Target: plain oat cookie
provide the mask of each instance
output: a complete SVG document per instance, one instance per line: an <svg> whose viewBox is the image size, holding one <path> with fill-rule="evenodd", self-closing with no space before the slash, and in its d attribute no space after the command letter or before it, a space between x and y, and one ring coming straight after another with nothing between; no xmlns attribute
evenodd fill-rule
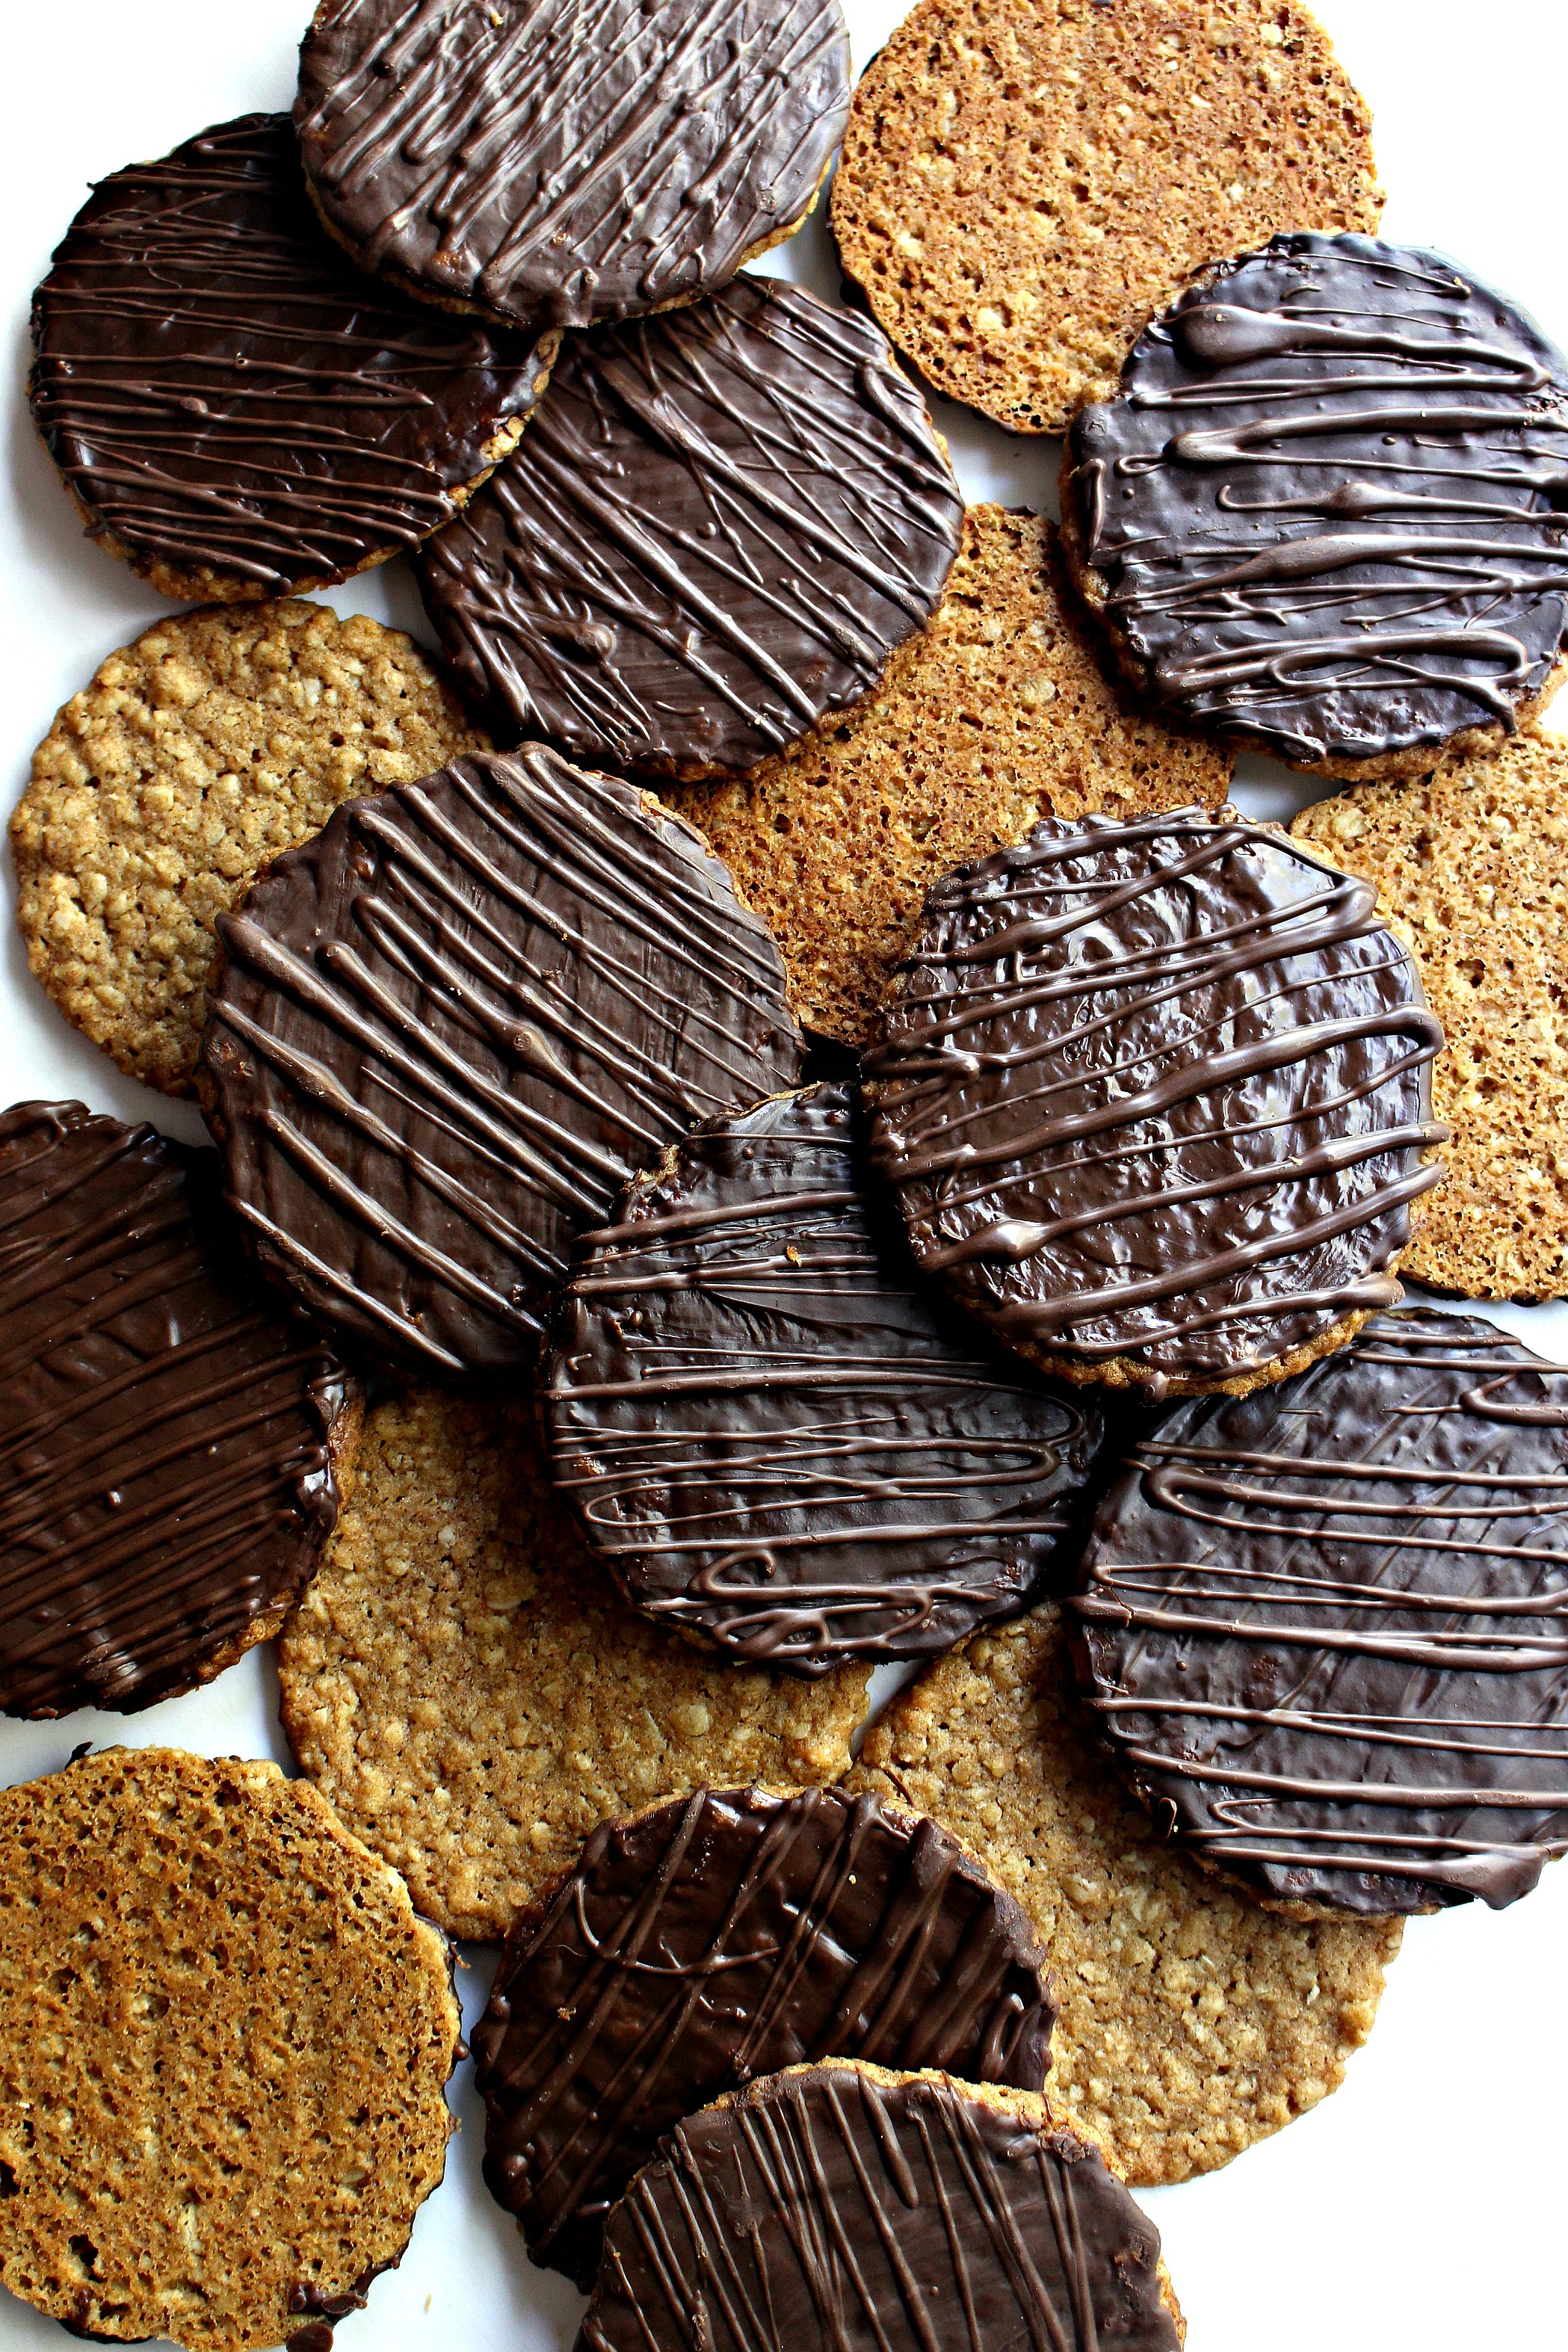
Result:
<svg viewBox="0 0 1568 2352"><path fill-rule="evenodd" d="M315 835L342 801L429 774L458 754L489 744L407 635L358 614L342 620L329 606L295 600L173 615L103 663L90 685L64 706L33 759L31 781L10 822L18 887L17 918L33 972L67 1017L130 1075L169 1094L190 1095L217 915L232 906L268 859Z"/></svg>

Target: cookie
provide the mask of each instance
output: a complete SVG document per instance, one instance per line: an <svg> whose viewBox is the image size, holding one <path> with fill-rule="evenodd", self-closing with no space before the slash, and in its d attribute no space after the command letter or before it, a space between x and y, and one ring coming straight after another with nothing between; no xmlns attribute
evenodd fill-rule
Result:
<svg viewBox="0 0 1568 2352"><path fill-rule="evenodd" d="M1051 1568L1104 1432L1100 1412L1035 1386L977 1351L964 1327L937 1312L865 1192L852 1088L826 1084L696 1130L621 1199L613 1223L584 1238L552 1324L552 1354L541 1371L540 1402L556 1489L574 1508L588 1542L647 1615L721 1646L730 1656L818 1675L838 1661L941 1654L981 1623L1016 1612Z"/></svg>
<svg viewBox="0 0 1568 2352"><path fill-rule="evenodd" d="M431 541L416 570L426 611L463 688L575 759L675 778L745 772L873 690L895 649L926 625L937 606L961 538L963 500L921 397L894 366L885 338L873 323L781 282L747 277L700 306L572 341L526 440L465 514Z"/></svg>
<svg viewBox="0 0 1568 2352"><path fill-rule="evenodd" d="M68 1104L29 1102L0 1115L0 1711L47 1718L86 1705L131 1712L208 1681L277 1628L311 1575L337 1517L341 1476L357 1447L361 1403L342 1368L318 1339L278 1315L260 1284L246 1278L217 1201L215 1157Z"/></svg>
<svg viewBox="0 0 1568 2352"><path fill-rule="evenodd" d="M1141 1390L1145 1396L1246 1391L1304 1367L1401 1295L1393 1273L1409 1235L1411 1206L1444 1172L1431 1152L1447 1132L1431 1115L1430 1066L1443 1034L1426 1004L1413 956L1378 920L1373 889L1225 810L1038 824L1020 847L961 869L933 887L871 1056L872 1164L898 1192L918 1262L998 1337L1062 1377Z"/></svg>
<svg viewBox="0 0 1568 2352"><path fill-rule="evenodd" d="M1127 670L1155 707L1321 775L1363 779L1425 774L1447 752L1491 750L1547 704L1568 670L1568 363L1518 308L1439 256L1360 238L1292 235L1210 272L1137 340L1114 397L1074 420L1064 457L1062 509L1068 562Z"/></svg>
<svg viewBox="0 0 1568 2352"><path fill-rule="evenodd" d="M487 2117L485 2180L502 2206L516 2214L533 2261L564 2272L588 2293L600 2266L605 2216L682 2116L779 2067L831 2054L906 2069L938 2065L973 2082L1003 2083L1038 2093L1047 2070L1053 2009L1034 1931L1019 1906L945 1831L871 1797L816 1788L788 1798L754 1790L704 1790L594 1832L576 1865L513 1924L473 2048Z"/></svg>
<svg viewBox="0 0 1568 2352"><path fill-rule="evenodd" d="M545 384L559 336L502 341L476 321L460 326L361 278L322 233L305 194L289 118L253 114L211 129L155 163L132 166L100 182L72 224L33 300L32 414L93 536L164 595L190 601L260 599L342 580L416 544L450 518L515 440Z"/></svg>
<svg viewBox="0 0 1568 2352"><path fill-rule="evenodd" d="M597 1824L711 1781L791 1787L837 1780L846 1769L868 1679L865 1668L847 1668L817 1683L711 1663L627 1611L550 1493L529 1402L462 1399L418 1389L379 1406L368 1418L353 1491L329 1556L278 1645L283 1725L297 1759L352 1828L404 1873L422 1910L457 1935L495 1941L576 1855Z"/></svg>
<svg viewBox="0 0 1568 2352"><path fill-rule="evenodd" d="M281 855L218 929L225 957L212 982L201 1066L204 1106L224 1152L226 1190L265 1268L304 1307L384 1357L411 1370L474 1376L529 1370L574 1234L601 1221L623 1183L694 1122L793 1083L803 1045L785 1010L779 954L698 835L630 784L574 770L542 747L461 759L424 782L347 803L309 845Z"/></svg>
<svg viewBox="0 0 1568 2352"><path fill-rule="evenodd" d="M1026 2341L1044 2352L1083 2352L1113 2345L1129 2352L1175 2352L1185 2333L1153 2228L1092 2145L1027 2093L978 2088L935 2072L899 2073L866 2063L830 2062L767 2077L683 2122L609 2217L599 2279L577 2340L578 2352L875 2352L894 2345L1009 2352Z"/></svg>
<svg viewBox="0 0 1568 2352"><path fill-rule="evenodd" d="M311 194L326 226L362 266L448 310L474 310L509 325L580 328L690 302L724 286L746 260L791 236L808 214L844 130L851 86L848 35L837 0L719 0L696 11L669 0L616 0L587 13L574 0L509 0L453 9L441 0L321 0L302 44L295 121Z"/></svg>
<svg viewBox="0 0 1568 2352"><path fill-rule="evenodd" d="M441 2180L451 2125L444 2096L461 2029L444 1938L415 1915L402 1882L341 1826L315 1791L263 1762L110 1748L0 1797L0 2011L6 2018L6 2096L0 2107L0 2283L79 2335L125 2342L167 2337L195 2352L244 2352L289 2341L292 2352L331 2352L332 2321L363 2305L374 2277L401 2261L418 2207Z"/></svg>
<svg viewBox="0 0 1568 2352"><path fill-rule="evenodd" d="M967 510L960 551L932 623L895 655L882 683L867 700L739 781L660 788L661 797L703 830L781 944L795 1013L808 1028L857 1045L865 1045L928 886L955 865L1019 841L1043 815L1222 803L1229 785L1229 750L1137 713L1081 615L1062 571L1054 527L1031 513L984 504Z"/></svg>
<svg viewBox="0 0 1568 2352"><path fill-rule="evenodd" d="M1059 1604L1047 1601L1017 1624L979 1635L965 1650L929 1669L871 1728L847 1790L876 1790L928 1812L978 1852L1033 1919L1056 1974L1058 2009L1047 2094L1056 2110L1102 2140L1111 2163L1134 2185L1156 2186L1215 2169L1339 2088L1350 2053L1365 2042L1403 1928L1399 1918L1291 1920L1200 1868L1155 1827L1108 1768L1102 1742L1078 1702Z"/></svg>
<svg viewBox="0 0 1568 2352"><path fill-rule="evenodd" d="M1294 0L920 0L859 80L832 194L831 221L844 269L898 346L938 389L1016 432L1059 433L1080 403L1106 397L1143 325L1206 265L1291 227L1373 231L1381 214L1366 109L1313 17Z"/></svg>
<svg viewBox="0 0 1568 2352"><path fill-rule="evenodd" d="M1290 826L1296 838L1376 885L1382 907L1415 943L1429 999L1447 1040L1434 1073L1435 1108L1455 1129L1445 1154L1452 1179L1431 1199L1404 1261L1406 1273L1427 1285L1474 1297L1540 1299L1568 1296L1568 1039L1562 1010L1568 989L1568 742L1526 729L1496 756L1447 765L1426 781L1368 788L1306 809Z"/></svg>
<svg viewBox="0 0 1568 2352"><path fill-rule="evenodd" d="M358 614L342 620L327 605L289 602L172 615L102 664L90 686L63 707L33 758L31 782L9 821L19 923L33 972L62 1013L132 1076L172 1095L192 1094L208 972L217 950L215 925L273 856L312 836L344 799L426 776L458 754L489 746L409 637Z"/></svg>

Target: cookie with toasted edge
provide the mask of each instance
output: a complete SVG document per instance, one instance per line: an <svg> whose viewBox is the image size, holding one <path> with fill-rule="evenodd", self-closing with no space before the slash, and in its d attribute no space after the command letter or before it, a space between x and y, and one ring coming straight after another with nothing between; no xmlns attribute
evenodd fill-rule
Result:
<svg viewBox="0 0 1568 2352"><path fill-rule="evenodd" d="M461 753L489 749L489 740L409 637L360 614L342 619L327 605L293 600L171 615L102 663L90 684L63 707L33 757L31 781L9 819L19 924L33 973L67 1018L131 1076L168 1094L190 1096L205 1004L205 980L218 949L215 927L273 856L312 837L344 800L430 774Z"/></svg>
<svg viewBox="0 0 1568 2352"><path fill-rule="evenodd" d="M1107 395L1139 331L1205 265L1290 227L1373 231L1383 208L1370 145L1371 117L1317 22L1297 0L920 0L858 81L830 203L842 267L897 345L936 388L1016 432L1058 434L1080 404Z"/></svg>
<svg viewBox="0 0 1568 2352"><path fill-rule="evenodd" d="M714 1663L630 1612L550 1493L530 1403L479 1402L418 1388L368 1416L353 1492L323 1567L278 1644L283 1727L297 1759L351 1827L405 1874L422 1910L461 1937L497 1941L601 1823L711 1780L788 1788L837 1780L848 1765L850 1737L863 1712L868 1670L845 1668L816 1683Z"/></svg>
<svg viewBox="0 0 1568 2352"><path fill-rule="evenodd" d="M1054 526L1030 512L985 504L968 509L960 551L931 624L899 651L871 698L737 782L659 787L661 796L702 829L781 944L796 1017L818 1032L859 1046L870 1039L879 1002L920 914L925 888L950 866L1019 841L1040 817L1223 803L1233 761L1229 749L1174 730L1135 708L1081 615L1062 568Z"/></svg>
<svg viewBox="0 0 1568 2352"><path fill-rule="evenodd" d="M0 2108L0 2283L78 2334L125 2342L166 2336L195 2352L254 2352L291 2340L300 2352L330 2352L331 2322L363 2304L374 2277L402 2259L418 2207L441 2180L451 2123L445 2097L461 2032L446 1940L415 1913L402 1880L340 1824L317 1792L267 1762L110 1748L0 1796L0 1994L7 2092Z"/></svg>
<svg viewBox="0 0 1568 2352"><path fill-rule="evenodd" d="M1447 1045L1434 1071L1434 1107L1454 1129L1445 1151L1451 1179L1429 1202L1403 1263L1413 1278L1467 1297L1541 1300L1568 1296L1568 739L1527 729L1495 756L1448 763L1423 781L1363 788L1304 810L1291 824L1293 835L1376 886L1383 908L1417 950L1428 1000L1442 1023Z"/></svg>
<svg viewBox="0 0 1568 2352"><path fill-rule="evenodd" d="M1157 2186L1215 2169L1339 2088L1348 2056L1366 2040L1403 1928L1399 1919L1293 1921L1198 1867L1165 1839L1109 1768L1100 1738L1078 1702L1060 1607L1047 1601L1014 1626L983 1635L921 1676L871 1728L846 1788L879 1790L926 1811L978 1851L1033 1919L1058 1977L1059 2005L1047 2095L1058 2110L1101 2139L1112 2162L1133 2185Z"/></svg>

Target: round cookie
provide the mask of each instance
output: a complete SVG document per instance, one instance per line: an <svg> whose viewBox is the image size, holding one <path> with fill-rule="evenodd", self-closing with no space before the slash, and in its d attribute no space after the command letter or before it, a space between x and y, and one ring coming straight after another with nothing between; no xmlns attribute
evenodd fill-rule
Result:
<svg viewBox="0 0 1568 2352"><path fill-rule="evenodd" d="M331 2352L332 2321L363 2305L374 2278L402 2259L418 2207L441 2180L451 2123L445 2098L461 2027L445 1939L415 1915L402 1882L338 1823L315 1791L263 1762L111 1748L0 1796L0 2011L9 2021L0 2131L0 2283L77 2335L121 2342L167 2337L195 2352L255 2352L288 2340L295 2352Z"/></svg>
<svg viewBox="0 0 1568 2352"><path fill-rule="evenodd" d="M705 1790L595 1832L576 1865L513 1924L474 2043L477 2084L487 2106L485 2180L501 2205L517 2216L533 2261L564 2272L588 2293L600 2265L605 2216L680 2119L756 2077L826 2055L863 2058L902 2069L938 2065L965 2079L1039 2092L1047 2071L1053 2007L1040 1950L1023 1910L945 1831L872 1797L816 1788L787 1798L752 1790Z"/></svg>
<svg viewBox="0 0 1568 2352"><path fill-rule="evenodd" d="M476 310L506 325L585 327L690 302L724 286L745 261L792 236L809 213L842 134L850 99L850 42L838 0L714 0L696 10L673 0L615 0L590 12L571 0L321 0L303 42L294 118L310 192L323 222L360 265L450 310Z"/></svg>
<svg viewBox="0 0 1568 2352"><path fill-rule="evenodd" d="M1100 2138L1111 2162L1134 2185L1157 2186L1215 2169L1339 2088L1348 2057L1370 2034L1388 1964L1400 1949L1400 1919L1289 1919L1201 1869L1157 1830L1107 1766L1102 1742L1078 1701L1059 1604L1047 1601L1017 1624L979 1635L963 1651L929 1669L871 1728L846 1788L877 1790L931 1814L977 1852L1032 1917L1056 1973L1058 2006L1047 2095L1057 2110Z"/></svg>
<svg viewBox="0 0 1568 2352"><path fill-rule="evenodd" d="M31 400L35 419L94 537L163 594L188 601L258 599L337 582L413 546L449 519L514 442L546 383L559 336L504 343L478 323L458 326L361 278L322 235L305 194L288 117L252 115L212 128L156 163L131 166L99 183L60 244L34 298Z"/></svg>
<svg viewBox="0 0 1568 2352"><path fill-rule="evenodd" d="M1018 432L1059 433L1081 403L1107 396L1140 330L1205 267L1289 227L1374 231L1383 207L1371 152L1371 117L1312 16L1290 0L919 0L858 84L830 213L843 268L896 343L937 389Z"/></svg>
<svg viewBox="0 0 1568 2352"><path fill-rule="evenodd" d="M416 570L427 613L464 689L576 759L652 774L693 777L747 771L874 689L894 651L931 620L960 543L964 503L921 395L899 372L879 327L783 282L747 277L700 306L571 342L528 436L468 510L426 548Z"/></svg>
<svg viewBox="0 0 1568 2352"><path fill-rule="evenodd" d="M33 756L31 781L9 820L20 929L34 974L66 1016L132 1076L172 1095L192 1094L209 971L218 950L215 926L272 856L313 836L344 799L426 776L459 754L490 747L410 638L359 614L342 619L327 605L288 601L171 615L101 665L91 684L65 705Z"/></svg>
<svg viewBox="0 0 1568 2352"><path fill-rule="evenodd" d="M1492 750L1550 701L1568 667L1568 362L1518 308L1439 256L1352 236L1286 236L1208 274L1137 340L1112 399L1074 419L1063 461L1062 509L1068 562L1131 677L1157 707L1318 773L1362 780L1424 774L1447 752Z"/></svg>
<svg viewBox="0 0 1568 2352"><path fill-rule="evenodd" d="M1446 1050L1434 1069L1434 1108L1454 1127L1445 1155L1451 1179L1428 1202L1404 1261L1405 1272L1427 1285L1469 1297L1533 1300L1568 1296L1568 741L1527 728L1493 757L1453 762L1422 782L1367 787L1302 811L1290 826L1297 839L1375 885L1382 907L1418 950L1426 994L1445 1030ZM727 846L720 849L744 886L746 878Z"/></svg>
<svg viewBox="0 0 1568 2352"><path fill-rule="evenodd" d="M868 1057L872 1165L898 1192L918 1263L999 1337L1057 1374L1160 1395L1247 1390L1285 1376L1348 1339L1371 1308L1398 1301L1394 1271L1409 1234L1411 1204L1443 1175L1429 1151L1447 1132L1430 1114L1430 1065L1442 1042L1410 953L1377 919L1374 891L1229 810L1039 824L1021 846L960 870L934 887L883 1019L883 1041Z"/></svg>
<svg viewBox="0 0 1568 2352"><path fill-rule="evenodd" d="M1050 525L1029 512L984 504L967 510L961 549L931 625L896 653L881 684L866 701L738 781L660 788L661 797L703 830L780 944L795 1013L809 1029L862 1046L930 884L954 866L1019 841L1042 816L1222 803L1229 785L1230 751L1135 711L1079 613Z"/></svg>
<svg viewBox="0 0 1568 2352"><path fill-rule="evenodd" d="M337 1517L341 1477L358 1444L361 1401L331 1352L297 1323L286 1322L241 1262L218 1208L215 1156L88 1112L81 1104L29 1102L0 1115L0 1711L48 1718L87 1705L132 1712L208 1681L277 1628L312 1574Z"/></svg>
<svg viewBox="0 0 1568 2352"><path fill-rule="evenodd" d="M551 1495L529 1402L474 1402L418 1389L369 1415L352 1495L331 1550L278 1645L282 1720L295 1755L350 1826L405 1874L422 1910L457 1935L495 1941L576 1855L596 1825L710 1780L791 1787L837 1780L846 1769L868 1679L866 1668L846 1668L816 1683L711 1662L627 1611Z"/></svg>

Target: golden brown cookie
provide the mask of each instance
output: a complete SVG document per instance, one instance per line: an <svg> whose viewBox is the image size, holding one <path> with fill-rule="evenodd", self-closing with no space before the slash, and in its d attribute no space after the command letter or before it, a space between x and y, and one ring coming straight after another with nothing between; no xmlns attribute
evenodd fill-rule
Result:
<svg viewBox="0 0 1568 2352"><path fill-rule="evenodd" d="M0 1796L0 2016L6 2021L0 2115L0 2282L76 2332L125 2342L164 2336L202 2352L240 2352L292 2339L301 2352L330 2352L331 2321L363 2304L373 2279L402 2258L417 2208L441 2179L451 2122L444 2097L461 2029L445 1940L414 1912L403 1882L342 1827L315 1790L263 1762L111 1748Z"/></svg>
<svg viewBox="0 0 1568 2352"><path fill-rule="evenodd" d="M920 1677L870 1732L847 1788L880 1790L930 1813L978 1853L1034 1919L1058 1981L1060 2005L1047 2096L1074 2124L1094 2131L1131 2183L1152 2187L1216 2168L1339 2087L1348 2055L1366 2039L1402 1930L1399 1920L1294 1921L1263 1908L1243 1891L1205 1873L1167 1843L1121 1785L1075 1696L1059 1607L1047 1601L1009 1629L982 1635Z"/></svg>
<svg viewBox="0 0 1568 2352"><path fill-rule="evenodd" d="M353 1492L321 1572L279 1643L283 1725L296 1756L351 1827L405 1874L422 1910L459 1936L497 1940L601 1822L708 1782L784 1787L836 1781L846 1769L868 1679L865 1667L843 1668L814 1683L717 1663L633 1614L551 1496L530 1404L469 1402L418 1389L380 1406L366 1422Z"/></svg>
<svg viewBox="0 0 1568 2352"><path fill-rule="evenodd" d="M987 504L968 509L961 550L931 625L896 654L880 688L846 718L732 783L661 787L662 796L704 832L782 945L796 1017L824 1034L858 1045L868 1041L877 1006L932 881L956 865L1019 841L1043 815L1221 805L1229 788L1231 752L1138 713L1078 615L1051 526L1034 514Z"/></svg>
<svg viewBox="0 0 1568 2352"><path fill-rule="evenodd" d="M1372 232L1382 212L1370 142L1371 116L1311 15L1292 0L921 0L858 82L830 206L841 262L891 338L935 387L1018 432L1059 433L1079 404L1107 396L1138 331L1205 265L1291 227Z"/></svg>
<svg viewBox="0 0 1568 2352"><path fill-rule="evenodd" d="M409 637L359 614L342 620L329 606L293 600L173 615L103 663L90 685L64 706L33 759L31 781L10 821L18 886L17 917L33 972L67 1017L130 1075L169 1094L189 1095L205 1008L205 982L216 948L214 927L273 856L312 836L342 801L431 773L457 754L489 744Z"/></svg>

